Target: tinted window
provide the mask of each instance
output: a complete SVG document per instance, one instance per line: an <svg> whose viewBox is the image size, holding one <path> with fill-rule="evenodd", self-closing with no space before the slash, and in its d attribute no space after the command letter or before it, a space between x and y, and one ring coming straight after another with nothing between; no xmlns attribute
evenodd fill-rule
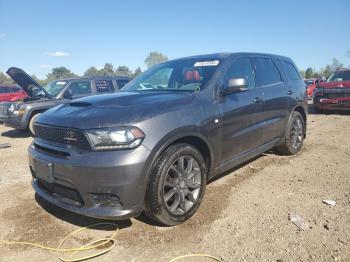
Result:
<svg viewBox="0 0 350 262"><path fill-rule="evenodd" d="M0 87L0 93L10 93L11 91L9 87L7 86L3 86L5 87Z"/></svg>
<svg viewBox="0 0 350 262"><path fill-rule="evenodd" d="M18 92L22 89L19 87L12 87L12 92L15 92L13 93Z"/></svg>
<svg viewBox="0 0 350 262"><path fill-rule="evenodd" d="M286 61L280 61L280 64L288 80L300 80L300 77L295 67L290 63ZM310 80L306 83L309 85L314 83L314 81L312 80Z"/></svg>
<svg viewBox="0 0 350 262"><path fill-rule="evenodd" d="M71 83L70 87L69 87L71 91L72 96L76 96L85 95L91 94L91 85L90 81L77 81L79 82L75 82Z"/></svg>
<svg viewBox="0 0 350 262"><path fill-rule="evenodd" d="M112 81L108 80L96 80L95 82L97 93L106 93L113 92L114 90L113 86Z"/></svg>
<svg viewBox="0 0 350 262"><path fill-rule="evenodd" d="M277 68L271 59L267 58L255 58L254 61L255 72L255 76L256 86L263 86L275 84L281 82L281 78L279 72Z"/></svg>
<svg viewBox="0 0 350 262"><path fill-rule="evenodd" d="M247 80L248 86L250 89L255 87L254 77L250 61L248 58L240 58L233 63L227 72L225 76L225 81L228 81L229 79L236 78L244 78Z"/></svg>
<svg viewBox="0 0 350 262"><path fill-rule="evenodd" d="M335 82L346 81L350 81L350 71L345 71L346 70L342 71L337 71L332 74L327 81L328 82Z"/></svg>
<svg viewBox="0 0 350 262"><path fill-rule="evenodd" d="M130 81L128 80L117 80L117 83L120 90L123 86L124 86Z"/></svg>

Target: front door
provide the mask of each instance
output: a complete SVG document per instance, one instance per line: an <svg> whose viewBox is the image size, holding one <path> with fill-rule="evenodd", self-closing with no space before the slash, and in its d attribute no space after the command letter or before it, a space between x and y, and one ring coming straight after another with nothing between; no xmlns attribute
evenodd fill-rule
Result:
<svg viewBox="0 0 350 262"><path fill-rule="evenodd" d="M250 59L245 57L241 57L234 60L224 76L224 85L227 83L228 79L237 78L245 78L248 84L248 90L225 95L220 98L219 107L221 118L222 145L221 158L223 162L232 160L240 155L242 156L252 150L260 146L262 142L262 129L261 131L263 108L263 94L261 89L255 87L255 81Z"/></svg>

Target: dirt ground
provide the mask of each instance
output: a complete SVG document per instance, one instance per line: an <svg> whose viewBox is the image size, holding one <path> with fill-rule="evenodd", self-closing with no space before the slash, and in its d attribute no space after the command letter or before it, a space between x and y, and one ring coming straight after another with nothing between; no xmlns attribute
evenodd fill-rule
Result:
<svg viewBox="0 0 350 262"><path fill-rule="evenodd" d="M350 261L350 113L332 113L327 115L319 115L309 114L307 138L302 151L294 157L279 156L269 152L224 175L208 185L204 200L197 213L190 221L177 227L167 228L152 226L145 218L141 218L118 222L120 228L117 238L117 246L109 253L92 261L167 261L179 255L194 253L207 253L218 257L225 261ZM0 239L36 242L56 247L61 239L75 229L100 221L73 214L36 199L30 184L31 177L27 164L27 147L33 139L26 134L14 131L0 124L0 143L11 143L12 147L0 150ZM0 261L58 261L55 253L28 247L0 245ZM311 224L312 229L301 232L288 218L289 212L295 212ZM75 238L71 244L85 243L95 237L108 235L112 232L105 230L95 230L84 234L81 238ZM324 199L336 200L337 204L333 207L322 203ZM210 261L201 259L190 259L185 261Z"/></svg>

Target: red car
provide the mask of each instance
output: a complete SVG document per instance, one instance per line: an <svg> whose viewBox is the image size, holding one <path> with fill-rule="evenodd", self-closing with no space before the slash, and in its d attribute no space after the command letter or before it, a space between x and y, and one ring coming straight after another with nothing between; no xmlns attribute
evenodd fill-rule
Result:
<svg viewBox="0 0 350 262"><path fill-rule="evenodd" d="M317 80L315 79L305 79L304 81L306 85L308 98L311 99L313 95L314 90L316 87Z"/></svg>
<svg viewBox="0 0 350 262"><path fill-rule="evenodd" d="M27 93L25 92L19 87L15 85L0 85L0 102L13 102L17 101L22 100L28 97Z"/></svg>
<svg viewBox="0 0 350 262"><path fill-rule="evenodd" d="M329 79L325 82L318 83L316 88L314 92L314 98L313 102L316 111L320 111L338 109L343 109L350 110L350 69L341 69L334 72Z"/></svg>

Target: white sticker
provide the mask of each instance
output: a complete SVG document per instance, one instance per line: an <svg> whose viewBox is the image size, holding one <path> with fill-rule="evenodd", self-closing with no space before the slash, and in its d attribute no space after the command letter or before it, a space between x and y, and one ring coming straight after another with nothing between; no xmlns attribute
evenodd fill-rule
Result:
<svg viewBox="0 0 350 262"><path fill-rule="evenodd" d="M57 82L56 83L56 84L61 85L65 85L67 83L63 81L59 81Z"/></svg>
<svg viewBox="0 0 350 262"><path fill-rule="evenodd" d="M207 66L216 66L220 63L219 62L218 60L214 60L212 61L208 61L196 62L194 65L194 67Z"/></svg>

